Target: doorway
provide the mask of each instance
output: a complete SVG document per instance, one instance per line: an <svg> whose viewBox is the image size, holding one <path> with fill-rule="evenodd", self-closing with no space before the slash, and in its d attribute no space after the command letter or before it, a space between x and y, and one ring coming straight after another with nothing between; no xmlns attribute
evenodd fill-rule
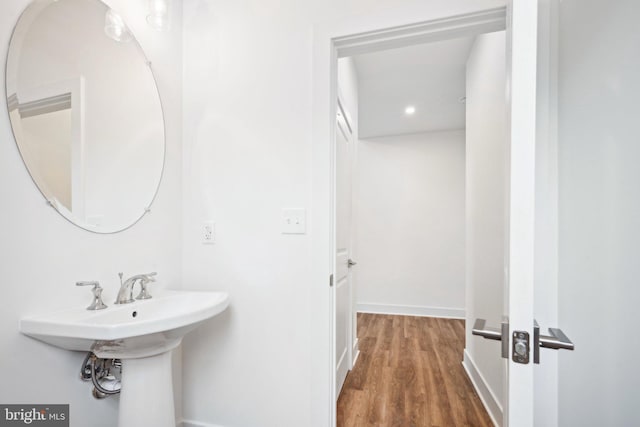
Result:
<svg viewBox="0 0 640 427"><path fill-rule="evenodd" d="M329 70L328 74L317 73L314 78L313 119L314 144L312 148L313 166L312 175L313 185L311 210L312 214L311 231L315 237L312 242L312 274L317 280L310 294L313 309L311 326L314 339L312 347L312 381L313 421L319 426L336 426L336 402L338 393L336 378L336 302L334 280L336 268L335 179L335 144L326 141L334 141L336 128L337 100L337 63L338 57L465 36L471 36L505 29L506 8L488 9L479 7L469 10L468 6L456 5L449 9L436 11L443 18L435 20L433 7L421 7L421 12L405 14L411 21L396 21L399 25L380 25L380 22L393 22L394 18L374 20L365 25L359 24L354 36L353 25L348 28L332 25L318 27L314 33L314 66ZM421 24L410 23L419 15L428 18ZM328 127L326 121L327 113L331 119ZM325 343L329 343L329 352L325 352ZM326 371L327 367L330 372L327 383ZM326 40L332 40L327 50ZM389 29L381 31L376 29L382 27Z"/></svg>
<svg viewBox="0 0 640 427"><path fill-rule="evenodd" d="M336 138L336 307L338 427L366 422L384 426L392 423L476 425L493 424L464 369L475 365L469 353L465 367L461 366L465 341L465 196L481 220L471 225L493 234L492 238L502 244L504 230L502 225L505 171L505 137L487 138L487 129L504 133L505 39L503 32L455 38L345 57L338 60L338 104ZM470 195L465 194L466 81L472 88L470 165L474 168L483 156L493 163L482 165L492 177L473 175ZM504 253L500 246L483 255L486 264L500 265L483 278L499 287L493 299L501 302ZM492 383L489 387L502 399L501 360L490 356L478 361ZM344 384L346 353L361 354ZM349 331L344 310L350 306L354 309L352 341L343 342ZM340 124L343 116L355 117L351 127ZM488 363L498 364L498 372L486 372ZM496 108L495 97L503 113L491 115L488 111ZM491 200L485 209L477 203L478 198ZM345 131L353 128L350 141L345 138ZM487 246L485 235L475 239ZM350 301L345 301L348 295L358 295ZM484 215L499 221L485 221ZM486 124L477 124L480 115ZM494 419L502 416L493 410ZM347 283L352 292L345 294ZM475 283L486 294L491 293Z"/></svg>
<svg viewBox="0 0 640 427"><path fill-rule="evenodd" d="M533 299L543 290L549 298L554 296L553 284L533 283L540 256L544 259L553 256L552 243L544 239L540 246L536 240L541 230L537 220L544 214L553 215L554 182L549 183L540 177L545 171L537 165L537 158L542 156L542 164L553 163L553 137L537 119L554 121L554 44L547 42L558 24L546 2L510 0L508 5L506 92L507 106L508 175L507 230L505 234L504 304L503 312L506 317L502 329L483 327L484 323L478 318L478 334L503 343L494 349L499 358L501 354L505 374L503 419L506 426L534 426L534 407L537 420L544 412L552 415L558 409L558 400L551 395L541 396L538 391L557 382L558 372L537 368L538 348L574 348L560 329L550 329L550 336L539 335L534 318L537 312ZM477 18L488 11L456 3L443 8L442 4L410 7L381 16L370 16L316 28L314 35L314 66L329 73L314 73L313 122L313 172L312 212L314 216L312 249L314 285L310 294L313 302L312 329L313 336L333 347L335 330L334 310L335 296L332 289L326 290L327 277L335 270L333 175L335 98L335 64L338 57L379 48L391 48L412 39L414 43L447 38L473 28L477 33L490 19ZM333 352L312 351L312 366L319 369L313 375L317 381L312 388L313 409L318 418L314 425L335 425L335 379L327 382L321 378L329 372L329 379L334 378L335 362ZM501 9L502 16L492 21L499 27L505 28L506 9ZM320 344L311 346L313 350L327 348ZM541 190L544 194L542 204L537 203ZM550 374L543 379L537 374L544 371Z"/></svg>

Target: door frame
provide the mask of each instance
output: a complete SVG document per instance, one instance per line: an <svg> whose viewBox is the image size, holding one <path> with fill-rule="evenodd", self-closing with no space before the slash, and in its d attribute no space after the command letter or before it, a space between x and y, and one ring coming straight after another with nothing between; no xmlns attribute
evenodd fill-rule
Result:
<svg viewBox="0 0 640 427"><path fill-rule="evenodd" d="M492 8L486 6L490 1L482 5L443 3L439 5L416 5L409 8L398 7L383 13L357 17L336 23L327 23L314 26L313 43L312 152L311 251L312 258L311 269L312 281L310 290L311 330L310 346L311 354L311 412L310 426L334 427L336 423L336 403L337 397L335 367L335 289L332 282L336 272L335 257L335 196L336 190L335 167L335 140L338 91L337 86L337 59L341 57L461 37L477 35L506 29L507 9L497 0Z"/></svg>

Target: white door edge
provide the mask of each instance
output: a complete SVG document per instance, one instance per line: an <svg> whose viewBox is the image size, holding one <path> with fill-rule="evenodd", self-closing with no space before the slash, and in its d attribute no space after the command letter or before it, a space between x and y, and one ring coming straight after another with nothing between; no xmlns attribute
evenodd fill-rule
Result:
<svg viewBox="0 0 640 427"><path fill-rule="evenodd" d="M509 349L512 349L514 330L529 334L530 342L533 337L534 262L536 150L536 104L538 0L510 0L508 8L507 31L507 66L508 146L510 151L509 178L509 225L507 293L505 297L508 302L508 314L510 324ZM529 364L515 363L510 356L508 363L506 399L504 425L512 427L533 427L534 418L533 391L533 360L531 351Z"/></svg>

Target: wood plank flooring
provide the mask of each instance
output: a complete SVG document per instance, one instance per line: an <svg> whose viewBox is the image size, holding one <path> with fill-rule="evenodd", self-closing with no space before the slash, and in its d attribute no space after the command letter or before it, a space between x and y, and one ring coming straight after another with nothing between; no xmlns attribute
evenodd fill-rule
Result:
<svg viewBox="0 0 640 427"><path fill-rule="evenodd" d="M464 370L461 363L464 345L464 320L357 313L360 355L353 370L348 374L337 404L337 427L374 426L422 426L437 427L482 426L493 427L492 423Z"/></svg>

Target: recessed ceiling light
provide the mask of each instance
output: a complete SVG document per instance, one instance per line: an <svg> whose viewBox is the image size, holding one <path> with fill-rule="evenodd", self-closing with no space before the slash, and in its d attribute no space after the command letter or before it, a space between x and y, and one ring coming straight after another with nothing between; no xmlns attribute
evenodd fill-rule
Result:
<svg viewBox="0 0 640 427"><path fill-rule="evenodd" d="M405 114L409 115L413 115L414 114L416 110L415 107L410 105L405 108Z"/></svg>

